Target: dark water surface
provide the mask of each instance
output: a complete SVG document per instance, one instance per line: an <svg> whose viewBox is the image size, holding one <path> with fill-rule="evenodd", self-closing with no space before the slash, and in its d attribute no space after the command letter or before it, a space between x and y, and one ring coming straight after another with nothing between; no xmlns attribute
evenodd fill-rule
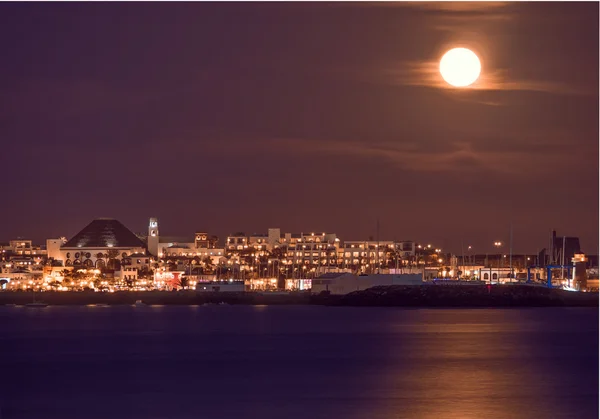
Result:
<svg viewBox="0 0 600 419"><path fill-rule="evenodd" d="M307 306L97 307L54 307L38 309L0 307L0 418L68 419L107 418L365 418L453 418L460 419L529 418L598 418L598 310L576 308L512 309L432 309L342 308Z"/></svg>

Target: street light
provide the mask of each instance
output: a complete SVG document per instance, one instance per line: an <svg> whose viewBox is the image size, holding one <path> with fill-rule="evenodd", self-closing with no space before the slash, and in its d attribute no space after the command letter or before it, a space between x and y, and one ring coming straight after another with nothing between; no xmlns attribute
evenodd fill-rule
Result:
<svg viewBox="0 0 600 419"><path fill-rule="evenodd" d="M500 281L500 264L502 259L499 253L498 262L498 269L497 282L499 285ZM497 241L493 243L495 244L494 245L498 251L502 246L502 242L498 241ZM491 284L491 280L490 278L490 282Z"/></svg>
<svg viewBox="0 0 600 419"><path fill-rule="evenodd" d="M468 255L469 264L472 268L474 264L473 258L471 253L472 247L470 244L467 249Z"/></svg>

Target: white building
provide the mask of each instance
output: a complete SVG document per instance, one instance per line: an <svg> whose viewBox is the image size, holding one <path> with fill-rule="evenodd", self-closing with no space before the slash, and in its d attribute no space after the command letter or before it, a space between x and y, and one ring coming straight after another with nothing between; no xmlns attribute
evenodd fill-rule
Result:
<svg viewBox="0 0 600 419"><path fill-rule="evenodd" d="M351 292L363 290L377 286L402 285L423 285L423 278L422 274L395 274L391 275L387 274L361 275L358 276L350 273L328 273L317 278L312 281L312 288L311 292L317 294L324 291L334 294L347 294Z"/></svg>
<svg viewBox="0 0 600 419"><path fill-rule="evenodd" d="M226 262L225 253L225 249L207 248L197 248L192 245L173 244L169 247L163 248L160 255L164 258L172 257L191 258L196 258L203 262L208 256L211 260L211 264L215 265Z"/></svg>
<svg viewBox="0 0 600 419"><path fill-rule="evenodd" d="M151 255L143 253L133 253L128 255L122 260L122 264L134 269L139 270L147 269L151 268L152 264L155 260Z"/></svg>
<svg viewBox="0 0 600 419"><path fill-rule="evenodd" d="M394 254L393 259L396 260L395 253L395 243L392 241L345 241L343 248L343 267L356 267L364 271L368 268L387 267L390 258L392 253ZM401 260L398 255L399 264L401 265Z"/></svg>
<svg viewBox="0 0 600 419"><path fill-rule="evenodd" d="M134 253L139 254L146 254L146 245L130 230L117 220L109 218L98 218L93 221L73 237L57 249L57 239L51 239L50 244L52 248L52 256L55 260L60 261L67 267L76 267L119 270L122 259Z"/></svg>
<svg viewBox="0 0 600 419"><path fill-rule="evenodd" d="M338 249L340 245L340 241L334 233L323 233L297 234L285 233L280 240L280 244L283 250L286 264L297 268L308 269L314 269L330 267L338 267Z"/></svg>
<svg viewBox="0 0 600 419"><path fill-rule="evenodd" d="M248 238L245 233L239 232L240 233L235 233L227 237L225 244L225 248L228 253L233 253L241 251L248 248Z"/></svg>
<svg viewBox="0 0 600 419"><path fill-rule="evenodd" d="M196 232L193 238L186 237L164 236L160 236L158 228L158 220L150 217L148 235L148 248L150 253L160 258L175 257L204 259L209 256L213 264L217 264L224 261L225 249L221 248L216 248L217 240L216 236L211 236L204 232Z"/></svg>
<svg viewBox="0 0 600 419"><path fill-rule="evenodd" d="M62 246L67 242L66 238L62 237L55 239L46 239L46 245L47 255L48 259L61 260L61 253L60 251Z"/></svg>
<svg viewBox="0 0 600 419"><path fill-rule="evenodd" d="M395 243L397 252L398 252L401 257L406 259L411 258L415 256L417 247L416 248L416 243L413 241L401 241Z"/></svg>
<svg viewBox="0 0 600 419"><path fill-rule="evenodd" d="M269 228L267 233L255 233L248 235L242 232L234 233L226 238L225 248L228 253L234 253L250 248L257 250L266 250L270 251L275 247L280 246L283 242L280 230L279 228Z"/></svg>

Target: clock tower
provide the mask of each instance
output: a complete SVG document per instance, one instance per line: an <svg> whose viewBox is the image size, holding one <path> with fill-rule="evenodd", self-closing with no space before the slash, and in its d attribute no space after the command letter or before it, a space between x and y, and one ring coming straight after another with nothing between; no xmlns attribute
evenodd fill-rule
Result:
<svg viewBox="0 0 600 419"><path fill-rule="evenodd" d="M148 248L149 253L153 255L158 257L159 239L158 222L157 218L150 218L149 222L148 233L148 238L147 242Z"/></svg>
<svg viewBox="0 0 600 419"><path fill-rule="evenodd" d="M209 247L208 242L208 234L205 232L196 232L195 237L195 247L198 248L207 248Z"/></svg>

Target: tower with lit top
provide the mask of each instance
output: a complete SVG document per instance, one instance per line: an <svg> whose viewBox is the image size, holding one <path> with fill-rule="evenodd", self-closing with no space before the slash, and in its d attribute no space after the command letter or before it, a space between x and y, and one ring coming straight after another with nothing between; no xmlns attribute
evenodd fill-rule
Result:
<svg viewBox="0 0 600 419"><path fill-rule="evenodd" d="M159 240L158 222L157 218L150 218L149 223L147 244L149 253L155 256L158 256Z"/></svg>

